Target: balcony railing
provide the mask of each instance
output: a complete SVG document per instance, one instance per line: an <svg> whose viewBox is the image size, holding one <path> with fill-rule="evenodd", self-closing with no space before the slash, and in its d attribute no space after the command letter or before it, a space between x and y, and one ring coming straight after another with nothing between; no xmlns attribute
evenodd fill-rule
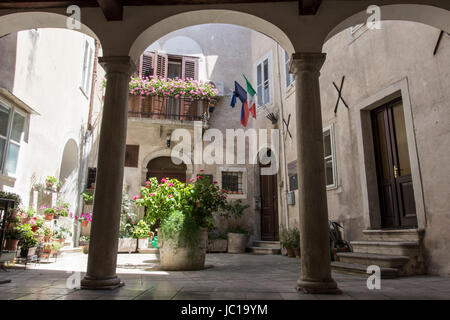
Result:
<svg viewBox="0 0 450 320"><path fill-rule="evenodd" d="M204 100L195 100L188 98L161 97L157 96L145 96L131 95L130 93L128 103L128 116L136 118L161 119L193 121L199 121L205 119L208 111L208 101Z"/></svg>

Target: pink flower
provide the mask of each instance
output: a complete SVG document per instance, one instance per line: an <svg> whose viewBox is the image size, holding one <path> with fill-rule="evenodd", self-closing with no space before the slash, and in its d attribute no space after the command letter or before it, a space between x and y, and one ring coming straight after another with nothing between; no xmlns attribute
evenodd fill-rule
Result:
<svg viewBox="0 0 450 320"><path fill-rule="evenodd" d="M75 220L78 220L78 216L75 216Z"/></svg>
<svg viewBox="0 0 450 320"><path fill-rule="evenodd" d="M141 197L139 195L135 195L133 198L134 202L135 201Z"/></svg>
<svg viewBox="0 0 450 320"><path fill-rule="evenodd" d="M165 177L164 179L163 177L161 180L162 183L165 183L166 181Z"/></svg>
<svg viewBox="0 0 450 320"><path fill-rule="evenodd" d="M196 180L195 179L193 178L188 181L192 182Z"/></svg>
<svg viewBox="0 0 450 320"><path fill-rule="evenodd" d="M170 182L169 187L173 187L174 185L175 184L171 183Z"/></svg>
<svg viewBox="0 0 450 320"><path fill-rule="evenodd" d="M218 182L217 181L213 181L213 184L217 184Z"/></svg>
<svg viewBox="0 0 450 320"><path fill-rule="evenodd" d="M200 172L204 172L203 168L202 170L201 168Z"/></svg>
<svg viewBox="0 0 450 320"><path fill-rule="evenodd" d="M201 204L198 200L196 204L198 205L196 206L198 206L202 205Z"/></svg>
<svg viewBox="0 0 450 320"><path fill-rule="evenodd" d="M152 193L150 193L149 196L151 197L155 194Z"/></svg>
<svg viewBox="0 0 450 320"><path fill-rule="evenodd" d="M174 196L172 195L168 195L168 198L172 198Z"/></svg>

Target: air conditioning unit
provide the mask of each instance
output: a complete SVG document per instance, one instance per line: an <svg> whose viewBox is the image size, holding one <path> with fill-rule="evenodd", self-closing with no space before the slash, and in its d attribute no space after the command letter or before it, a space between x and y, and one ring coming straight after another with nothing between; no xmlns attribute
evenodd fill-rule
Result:
<svg viewBox="0 0 450 320"><path fill-rule="evenodd" d="M209 81L212 85L216 86L215 87L218 91L218 96L224 96L224 83L221 81L211 80Z"/></svg>

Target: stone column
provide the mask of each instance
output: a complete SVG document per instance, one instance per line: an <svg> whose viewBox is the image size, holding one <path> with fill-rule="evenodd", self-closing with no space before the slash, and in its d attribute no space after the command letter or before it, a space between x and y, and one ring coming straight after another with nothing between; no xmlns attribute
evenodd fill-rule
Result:
<svg viewBox="0 0 450 320"><path fill-rule="evenodd" d="M113 289L123 285L116 273L119 228L120 224L121 205L125 156L128 104L128 88L130 76L134 66L129 56L112 56L99 58L100 63L106 71L107 82L101 127L98 156L96 184L89 249L87 273L81 283L82 289Z"/></svg>
<svg viewBox="0 0 450 320"><path fill-rule="evenodd" d="M291 60L290 70L295 76L297 160L297 165L299 192L299 217L301 241L301 275L297 283L297 290L307 293L339 293L336 282L331 278L330 255L330 244L328 226L328 217L324 158L322 124L319 80L320 70L325 60L325 53L294 53Z"/></svg>

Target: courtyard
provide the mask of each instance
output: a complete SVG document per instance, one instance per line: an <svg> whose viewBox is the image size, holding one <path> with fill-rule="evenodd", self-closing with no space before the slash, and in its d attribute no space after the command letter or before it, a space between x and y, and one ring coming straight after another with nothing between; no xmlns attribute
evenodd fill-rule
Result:
<svg viewBox="0 0 450 320"><path fill-rule="evenodd" d="M157 256L150 254L118 254L117 273L120 279L126 283L123 287L113 290L88 290L68 289L66 280L75 272L81 272L81 279L86 271L87 255L81 254L74 254L66 257L62 257L51 263L28 264L26 270L19 268L0 273L0 280L10 279L11 283L0 284L0 299L5 300L172 300L406 300L446 300L450 298L450 279L436 276L416 276L393 279L381 279L381 290L368 290L365 277L343 274L334 272L333 276L343 293L339 295L305 294L296 291L295 286L300 270L300 259L277 255L235 254L208 254L206 260L206 268L201 271L167 272L158 270Z"/></svg>

